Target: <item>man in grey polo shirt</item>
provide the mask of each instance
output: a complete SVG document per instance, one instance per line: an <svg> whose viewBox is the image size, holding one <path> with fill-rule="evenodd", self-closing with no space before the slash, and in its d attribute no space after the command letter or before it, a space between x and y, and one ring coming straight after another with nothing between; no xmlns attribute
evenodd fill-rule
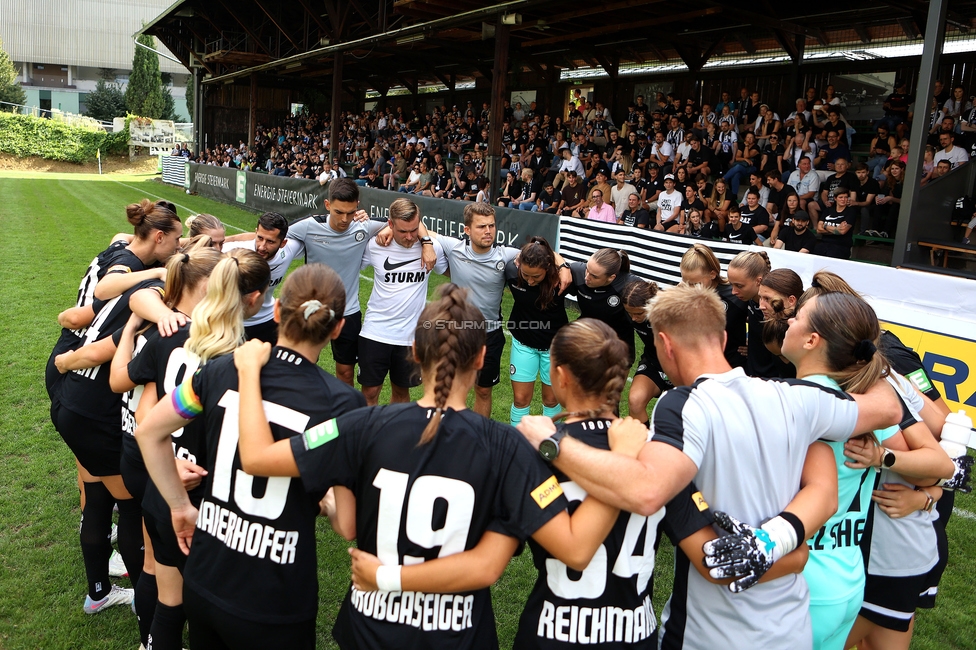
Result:
<svg viewBox="0 0 976 650"><path fill-rule="evenodd" d="M479 308L485 318L486 340L486 353L484 363L475 387L475 411L487 417L491 416L493 387L500 382L501 358L505 342L501 319L501 305L505 281L505 265L519 255L519 249L495 244L496 232L495 211L491 205L483 203L468 203L464 209L464 238L459 240L443 236L437 237L447 256L450 268L448 274L456 285L468 289L468 299ZM572 278L567 268L560 268L560 279L567 287ZM556 253L557 264L564 265L564 260Z"/></svg>
<svg viewBox="0 0 976 650"><path fill-rule="evenodd" d="M305 244L306 263L322 263L336 271L342 280L346 293L345 324L339 337L331 342L331 346L336 365L336 376L348 385L353 386L354 369L358 359L358 343L362 322L362 316L359 296L360 270L363 253L369 241L388 225L387 221L370 220L364 211L359 210L359 188L352 179L342 178L329 183L329 198L325 203L327 214L312 215L291 224L288 231L289 238ZM424 260L431 268L435 258L430 251L423 250ZM421 223L420 236L427 237L426 230Z"/></svg>
<svg viewBox="0 0 976 650"><path fill-rule="evenodd" d="M592 448L557 431L552 423L537 417L524 417L519 428L536 448L547 438L546 452L556 466L595 499L645 516L657 511L693 480L712 510L728 512L754 527L754 538L766 541L764 550L769 558L783 557L826 522L837 506L836 478L804 467L807 453L823 452L812 448L819 439L838 440L900 422L901 403L884 380L862 395L850 396L803 381L752 378L729 366L723 355L725 311L715 292L700 286L680 286L661 292L648 311L662 368L677 387L660 397L651 416L651 432L637 459ZM727 648L732 638L736 647L812 649L808 590L802 575L791 574L764 582L736 595L724 586L713 584L690 568L688 558L676 550L675 588L662 617L661 648ZM800 488L800 475L807 469L806 501L793 500Z"/></svg>

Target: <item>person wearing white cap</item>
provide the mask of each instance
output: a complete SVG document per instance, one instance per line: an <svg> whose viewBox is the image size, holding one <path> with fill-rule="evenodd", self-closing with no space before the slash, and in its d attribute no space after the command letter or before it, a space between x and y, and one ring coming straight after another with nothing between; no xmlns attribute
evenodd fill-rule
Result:
<svg viewBox="0 0 976 650"><path fill-rule="evenodd" d="M675 178L673 174L666 174L664 178L665 191L660 193L657 201L658 207L654 229L660 231L668 231L681 225L681 205L683 197L681 193L675 190Z"/></svg>

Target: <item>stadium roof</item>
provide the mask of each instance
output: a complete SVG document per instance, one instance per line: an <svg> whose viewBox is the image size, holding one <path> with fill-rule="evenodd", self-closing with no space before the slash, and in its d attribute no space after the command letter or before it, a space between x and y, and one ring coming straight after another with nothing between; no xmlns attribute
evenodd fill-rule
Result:
<svg viewBox="0 0 976 650"><path fill-rule="evenodd" d="M275 4L268 0L179 0L141 30L158 37L187 67L194 63L205 68L205 83L226 82L255 73L283 84L322 85L330 83L334 56L344 54L343 78L346 89L387 93L394 85L415 91L422 86L462 84L490 77L495 48L490 32L502 14L510 16L510 64L512 71L532 71L551 78L628 74L687 69L696 72L704 66L807 60L851 51L849 58L881 57L886 48L920 46L928 4L914 0L798 3L783 4L760 0L745 7L712 0L700 0L692 5L656 0L614 0L579 6L553 0L517 0L488 4L470 0L302 0ZM947 41L975 38L976 0L949 1Z"/></svg>

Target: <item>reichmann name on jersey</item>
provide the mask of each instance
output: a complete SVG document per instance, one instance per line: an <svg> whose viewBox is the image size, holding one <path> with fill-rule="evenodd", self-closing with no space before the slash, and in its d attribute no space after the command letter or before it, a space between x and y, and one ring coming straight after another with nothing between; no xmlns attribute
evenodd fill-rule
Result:
<svg viewBox="0 0 976 650"><path fill-rule="evenodd" d="M228 548L252 557L267 558L278 564L294 564L299 535L298 531L284 531L256 522L250 522L234 512L207 501L203 501L200 506L196 527L225 543Z"/></svg>
<svg viewBox="0 0 976 650"><path fill-rule="evenodd" d="M378 591L363 592L351 586L351 602L354 608L363 615L377 620L408 625L427 631L451 631L458 632L473 627L472 616L475 596L471 594L438 594L409 591L398 592Z"/></svg>
<svg viewBox="0 0 976 650"><path fill-rule="evenodd" d="M650 596L646 596L641 606L632 610L612 606L596 607L587 607L563 605L557 606L547 600L543 604L538 623L537 634L540 637L573 644L598 644L617 642L634 643L650 637L657 627Z"/></svg>

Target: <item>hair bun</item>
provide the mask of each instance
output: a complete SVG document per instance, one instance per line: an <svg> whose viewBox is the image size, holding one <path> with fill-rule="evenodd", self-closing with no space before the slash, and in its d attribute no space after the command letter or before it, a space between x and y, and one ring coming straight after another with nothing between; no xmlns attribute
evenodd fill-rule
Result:
<svg viewBox="0 0 976 650"><path fill-rule="evenodd" d="M854 356L856 360L866 362L872 359L877 349L873 342L865 339L860 341L855 347L854 352Z"/></svg>

